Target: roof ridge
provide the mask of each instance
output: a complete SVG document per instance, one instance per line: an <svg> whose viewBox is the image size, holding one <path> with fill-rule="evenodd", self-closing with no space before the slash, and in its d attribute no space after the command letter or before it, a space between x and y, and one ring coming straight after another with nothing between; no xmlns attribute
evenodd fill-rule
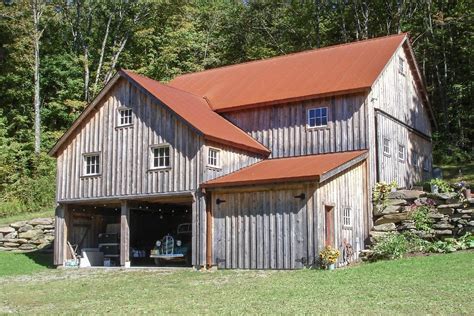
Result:
<svg viewBox="0 0 474 316"><path fill-rule="evenodd" d="M209 104L209 103L205 98L205 97L197 95L193 93L170 85L159 81L155 79L138 73L132 70L126 69L121 69L121 71L132 73L143 78L151 80L163 86L168 87L177 91L186 93L203 100L211 109L212 111L212 109Z"/></svg>
<svg viewBox="0 0 474 316"><path fill-rule="evenodd" d="M402 36L407 36L409 32L402 32L404 33L392 34L388 35L379 37L375 37L354 42L349 42L332 45L318 48L314 48L297 52L288 53L288 54L274 56L255 60L251 60L240 63L226 65L214 68L207 69L197 72L192 72L180 75L172 79L170 82L171 83L176 79L182 77L186 77L203 73L207 72L216 71L220 69L225 69L239 66L254 63L267 61L276 59L280 59L291 57L295 55L300 55L305 54L312 53L316 51L321 51L347 46L370 42L378 40L381 40L393 37Z"/></svg>

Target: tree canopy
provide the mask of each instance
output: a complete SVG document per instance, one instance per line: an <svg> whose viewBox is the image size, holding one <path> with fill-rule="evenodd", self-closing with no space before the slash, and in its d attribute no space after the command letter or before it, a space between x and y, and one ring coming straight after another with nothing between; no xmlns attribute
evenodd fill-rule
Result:
<svg viewBox="0 0 474 316"><path fill-rule="evenodd" d="M470 0L390 0L368 1L357 0L271 1L216 1L60 0L4 0L0 7L0 197L0 214L51 206L54 200L54 161L45 155L48 150L119 67L131 69L161 81L167 81L180 74L336 44L403 32L409 32L418 62L425 79L427 88L439 127L435 134L435 162L472 159L474 134L473 129L474 115L472 109L473 55L474 7ZM40 153L35 155L35 112L41 120ZM35 110L35 101L39 101L39 112ZM34 60L37 47L39 59ZM35 80L36 71L38 75L38 86Z"/></svg>

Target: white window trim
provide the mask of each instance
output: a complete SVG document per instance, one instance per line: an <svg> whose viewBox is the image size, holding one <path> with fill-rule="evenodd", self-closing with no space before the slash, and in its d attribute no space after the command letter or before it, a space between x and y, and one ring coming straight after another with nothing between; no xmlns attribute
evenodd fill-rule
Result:
<svg viewBox="0 0 474 316"><path fill-rule="evenodd" d="M400 162L404 162L406 159L406 147L404 145L400 144L398 144L398 150L397 155L398 159ZM400 158L400 147L404 148L403 149L403 156L404 157Z"/></svg>
<svg viewBox="0 0 474 316"><path fill-rule="evenodd" d="M391 156L390 149L391 142L390 138L384 137L383 136L382 143L382 151L384 155L389 157ZM388 151L389 152L385 151L385 141L388 141L388 146L387 144Z"/></svg>
<svg viewBox="0 0 474 316"><path fill-rule="evenodd" d="M351 207L347 206L342 208L342 212L341 216L342 220L342 224L343 228L350 229L353 227L353 210ZM346 211L348 211L348 216L346 216ZM346 223L346 218L348 221L348 223Z"/></svg>
<svg viewBox="0 0 474 316"><path fill-rule="evenodd" d="M117 127L125 127L132 126L133 124L133 112L132 108L124 107L119 107L117 110L118 115L117 116ZM121 121L121 115L123 111L130 111L130 123L122 124Z"/></svg>
<svg viewBox="0 0 474 316"><path fill-rule="evenodd" d="M398 69L399 73L403 75L404 77L406 73L406 65L405 61L406 61L403 57L399 56L398 59Z"/></svg>
<svg viewBox="0 0 474 316"><path fill-rule="evenodd" d="M324 129L329 127L330 115L329 107L327 106L319 106L321 107L317 107L307 108L306 113L306 128L310 130L315 129ZM322 109L325 108L326 110L326 123L325 125L315 126L311 126L310 123L310 111L313 110Z"/></svg>
<svg viewBox="0 0 474 316"><path fill-rule="evenodd" d="M82 177L91 177L100 176L102 171L102 162L101 153L99 152L90 152L86 153L83 153L82 156L83 157L82 162L83 166L82 167ZM87 168L87 161L86 163L87 157L91 157L93 156L97 156L99 161L98 162L97 166L98 168L98 172L94 173L88 173L86 172Z"/></svg>
<svg viewBox="0 0 474 316"><path fill-rule="evenodd" d="M171 169L173 161L172 160L172 148L170 144L166 143L162 144L158 144L150 145L149 154L149 170L162 170ZM154 150L160 148L165 148L165 147L169 148L169 165L167 166L161 166L155 167L154 164Z"/></svg>
<svg viewBox="0 0 474 316"><path fill-rule="evenodd" d="M222 168L221 163L221 152L223 152L219 149L214 147L208 147L207 154L207 166L211 168L217 169L221 169ZM210 159L210 152L213 151L217 152L216 163L216 165L214 165L210 164L209 157Z"/></svg>

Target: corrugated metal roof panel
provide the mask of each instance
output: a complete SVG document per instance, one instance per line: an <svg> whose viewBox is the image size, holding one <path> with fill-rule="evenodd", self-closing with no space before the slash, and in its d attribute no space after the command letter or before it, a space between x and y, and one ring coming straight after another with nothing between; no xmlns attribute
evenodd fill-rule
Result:
<svg viewBox="0 0 474 316"><path fill-rule="evenodd" d="M333 153L285 158L270 159L264 160L230 174L214 179L202 184L202 187L211 188L255 184L259 184L303 180L318 180L325 175L341 166L354 160L366 154L366 150L357 151Z"/></svg>
<svg viewBox="0 0 474 316"><path fill-rule="evenodd" d="M334 46L256 61L213 69L179 76L170 82L169 85L207 98L215 111L225 111L257 104L266 104L321 95L336 94L343 92L359 91L370 88L384 68L393 54L406 38L406 34L394 35L346 44Z"/></svg>

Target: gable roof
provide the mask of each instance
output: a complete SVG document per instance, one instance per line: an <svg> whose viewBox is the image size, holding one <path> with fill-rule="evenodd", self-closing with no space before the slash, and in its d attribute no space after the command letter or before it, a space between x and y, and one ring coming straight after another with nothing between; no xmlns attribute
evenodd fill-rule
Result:
<svg viewBox="0 0 474 316"><path fill-rule="evenodd" d="M256 140L221 116L210 109L205 99L192 94L163 84L154 80L127 70L120 70L99 94L86 108L74 123L58 141L48 154L55 156L58 151L72 133L95 107L117 81L121 76L133 84L156 100L162 103L178 116L203 135L205 139L211 140L219 143L264 155L268 155L270 151Z"/></svg>
<svg viewBox="0 0 474 316"><path fill-rule="evenodd" d="M309 99L317 96L341 94L358 92L370 89L395 52L407 40L407 34L400 34L333 46L256 61L228 66L180 76L171 81L169 85L206 98L215 111L222 112L252 106Z"/></svg>
<svg viewBox="0 0 474 316"><path fill-rule="evenodd" d="M205 182L201 186L205 188L210 188L236 186L254 184L261 184L296 181L308 181L312 180L321 182L343 171L366 158L368 153L365 149L360 151L343 152L323 154L271 159L264 160L227 175Z"/></svg>

